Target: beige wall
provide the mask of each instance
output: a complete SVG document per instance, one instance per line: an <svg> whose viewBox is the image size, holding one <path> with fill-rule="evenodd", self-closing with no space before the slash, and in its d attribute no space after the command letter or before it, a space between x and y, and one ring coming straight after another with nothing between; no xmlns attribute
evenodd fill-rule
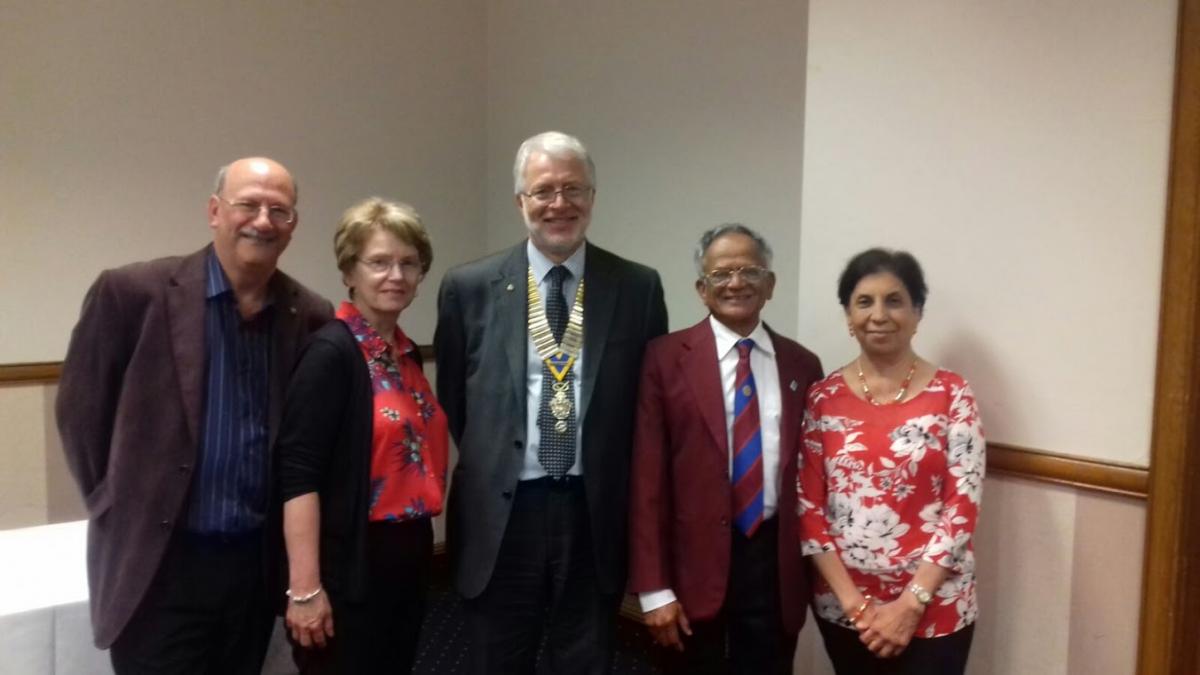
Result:
<svg viewBox="0 0 1200 675"><path fill-rule="evenodd" d="M47 480L45 422L48 412L44 400L44 388L40 386L0 386L0 428L5 430L0 440L0 530L47 523Z"/></svg>
<svg viewBox="0 0 1200 675"><path fill-rule="evenodd" d="M813 0L810 11L800 284L801 339L833 364L844 363L856 352L834 298L837 274L849 256L874 244L911 249L925 266L931 291L917 346L927 357L963 372L974 385L991 440L1106 460L1148 465L1174 62L1176 4L1173 0L1073 2L1066 0L983 3L948 0L884 4L862 0Z"/></svg>
<svg viewBox="0 0 1200 675"><path fill-rule="evenodd" d="M436 261L423 293L405 317L414 338L425 342L432 336L435 288L448 265L481 255L484 124L484 14L480 0L367 1L351 3L275 0L246 3L63 0L49 3L0 2L0 279L0 316L36 319L5 322L0 332L0 363L60 360L85 290L101 269L140 259L190 252L210 239L204 211L216 167L238 156L267 153L288 165L299 179L301 221L281 266L332 299L345 297L331 252L332 231L341 212L353 202L373 194L413 202L433 231Z"/></svg>
<svg viewBox="0 0 1200 675"><path fill-rule="evenodd" d="M799 245L799 202L802 173L806 2L763 0L749 3L678 0L609 3L586 0L502 0L488 4L487 229L489 248L494 249L520 241L525 230L513 203L511 166L518 143L533 133L554 128L578 135L589 147L597 165L598 194L589 238L619 254L656 267L663 277L672 330L693 324L706 314L693 289L692 249L703 230L723 222L741 221L761 231L776 249L777 296L767 309L766 320L789 334L795 324L798 275L794 254Z"/></svg>

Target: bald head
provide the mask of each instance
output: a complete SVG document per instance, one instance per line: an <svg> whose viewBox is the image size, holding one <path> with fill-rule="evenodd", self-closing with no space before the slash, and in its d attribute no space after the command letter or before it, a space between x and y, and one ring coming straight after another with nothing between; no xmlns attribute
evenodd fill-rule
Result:
<svg viewBox="0 0 1200 675"><path fill-rule="evenodd" d="M236 160L219 168L214 183L214 194L222 195L230 173L244 173L250 176L267 176L273 174L285 177L290 182L293 205L298 201L298 184L288 169L274 159L263 157L249 157Z"/></svg>

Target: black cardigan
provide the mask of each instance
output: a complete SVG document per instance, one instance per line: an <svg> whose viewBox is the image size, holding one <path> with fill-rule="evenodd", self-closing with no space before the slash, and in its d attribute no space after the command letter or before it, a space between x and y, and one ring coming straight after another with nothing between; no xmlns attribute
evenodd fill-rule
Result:
<svg viewBox="0 0 1200 675"><path fill-rule="evenodd" d="M320 499L320 529L319 546L321 582L327 591L353 603L365 600L367 589L366 533L369 509L374 397L368 368L357 341L343 322L335 318L312 335L293 372L285 400L282 422L275 449L280 503L316 491ZM414 350L411 354L420 363L420 355ZM281 581L286 584L288 577L285 570Z"/></svg>

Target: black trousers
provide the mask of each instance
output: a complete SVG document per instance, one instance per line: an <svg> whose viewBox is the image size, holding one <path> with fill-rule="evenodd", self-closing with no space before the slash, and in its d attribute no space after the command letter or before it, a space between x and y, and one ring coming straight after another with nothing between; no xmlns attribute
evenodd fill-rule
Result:
<svg viewBox="0 0 1200 675"><path fill-rule="evenodd" d="M346 602L334 592L330 593L335 635L324 648L303 648L292 641L293 658L301 673L312 675L410 673L415 657L421 625L426 611L432 553L433 534L430 518L422 518L414 521L368 523L367 535L368 593L362 602Z"/></svg>
<svg viewBox="0 0 1200 675"><path fill-rule="evenodd" d="M145 599L111 648L110 655L116 675L259 675L273 626L273 614L267 601L262 562L263 535L259 532L230 537L176 532L170 543Z"/></svg>
<svg viewBox="0 0 1200 675"><path fill-rule="evenodd" d="M779 599L778 540L778 519L772 518L760 526L752 538L748 539L735 529L733 533L729 579L724 603L718 615L711 620L691 622L692 636L684 636L684 651L664 650L660 651L662 671L671 675L786 675L792 673L798 633L784 631Z"/></svg>
<svg viewBox="0 0 1200 675"><path fill-rule="evenodd" d="M860 640L858 632L818 618L816 622L837 675L962 675L965 670L974 630L974 623L950 635L936 638L914 638L899 657L884 659L874 656Z"/></svg>
<svg viewBox="0 0 1200 675"><path fill-rule="evenodd" d="M482 594L464 602L470 641L470 672L479 675L531 674L536 671L553 675L598 675L610 672L613 654L616 612L620 601L620 593L604 594L598 590L584 486L580 478L568 477L557 480L547 478L519 483L492 577ZM539 665L538 651L544 637L545 642Z"/></svg>

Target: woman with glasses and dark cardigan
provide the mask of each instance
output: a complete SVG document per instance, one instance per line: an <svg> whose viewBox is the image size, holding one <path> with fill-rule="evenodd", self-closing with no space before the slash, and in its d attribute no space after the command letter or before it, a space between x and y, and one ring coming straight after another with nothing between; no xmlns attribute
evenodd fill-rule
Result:
<svg viewBox="0 0 1200 675"><path fill-rule="evenodd" d="M828 652L838 675L904 674L949 675L964 672L977 614L972 538L979 509L984 471L984 439L975 399L965 379L918 356L911 345L924 309L927 290L919 263L908 253L872 248L852 258L840 277L838 293L851 335L861 347L859 356L809 389L798 483L802 552L811 557L819 575L814 584L813 610Z"/></svg>
<svg viewBox="0 0 1200 675"><path fill-rule="evenodd" d="M289 386L276 450L288 568L286 623L296 662L302 673L410 672L425 608L432 549L431 518L442 511L446 485L448 434L446 418L426 381L417 347L396 324L401 312L410 305L433 259L429 238L417 214L407 205L372 198L347 209L334 237L335 255L350 297L336 312L337 318L315 333L300 359Z"/></svg>

